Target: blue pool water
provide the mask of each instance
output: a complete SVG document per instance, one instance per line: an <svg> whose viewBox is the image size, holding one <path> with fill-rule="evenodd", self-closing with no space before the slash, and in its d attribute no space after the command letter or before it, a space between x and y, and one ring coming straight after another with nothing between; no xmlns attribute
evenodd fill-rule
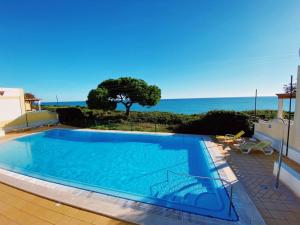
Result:
<svg viewBox="0 0 300 225"><path fill-rule="evenodd" d="M198 136L182 135L137 134L127 133L103 132L56 129L19 138L5 142L0 145L0 167L9 170L49 181L63 184L111 195L203 215L229 220L238 220L234 209L229 216L229 200L228 195L222 183L218 180L204 179L180 175L176 173L215 178L220 178L203 141Z"/></svg>

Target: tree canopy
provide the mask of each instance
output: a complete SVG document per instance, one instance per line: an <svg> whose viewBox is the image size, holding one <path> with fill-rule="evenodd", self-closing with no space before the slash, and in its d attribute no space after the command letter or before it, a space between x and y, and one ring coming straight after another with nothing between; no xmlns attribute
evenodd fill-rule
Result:
<svg viewBox="0 0 300 225"><path fill-rule="evenodd" d="M283 89L285 93L290 94L292 91L292 94L295 94L297 90L297 83L293 83L292 86L290 82L289 84L284 85Z"/></svg>
<svg viewBox="0 0 300 225"><path fill-rule="evenodd" d="M161 96L161 90L157 86L153 85L148 85L144 80L127 77L123 77L116 79L109 79L104 81L100 83L96 89L91 90L88 96L87 104L89 108L109 110L107 109L115 109L118 103L124 104L126 111L126 115L129 115L131 106L135 103L139 104L143 106L153 106L157 104L160 100Z"/></svg>
<svg viewBox="0 0 300 225"><path fill-rule="evenodd" d="M87 104L89 108L94 109L115 110L117 102L109 101L108 98L108 90L104 88L96 88L98 89L93 89L89 92L88 97Z"/></svg>

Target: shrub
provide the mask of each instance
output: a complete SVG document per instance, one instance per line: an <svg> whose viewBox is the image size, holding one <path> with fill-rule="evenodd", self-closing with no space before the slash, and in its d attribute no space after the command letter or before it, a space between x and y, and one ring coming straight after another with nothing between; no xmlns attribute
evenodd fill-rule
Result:
<svg viewBox="0 0 300 225"><path fill-rule="evenodd" d="M148 123L167 124L171 125L176 124L181 124L195 119L199 119L202 115L188 115L180 114L165 112L132 112L129 118L128 119L133 122L144 122Z"/></svg>
<svg viewBox="0 0 300 225"><path fill-rule="evenodd" d="M196 114L192 115L178 114L166 112L139 112L133 111L128 117L121 111L106 111L93 109L89 109L85 107L59 107L55 109L59 115L59 121L63 124L80 127L91 127L95 126L119 124L119 125L126 124L129 122L137 123L162 124L166 125L175 132L186 133L190 133L211 135L231 133L236 133L243 129L246 133L246 135L251 135L253 131L251 131L251 126L254 123L251 121L252 111L244 112L226 111L211 111L206 114ZM273 111L261 111L257 114L261 116L265 113L267 117L273 117L274 113Z"/></svg>
<svg viewBox="0 0 300 225"><path fill-rule="evenodd" d="M67 125L80 127L84 127L87 125L86 122L85 116L83 114L80 108L72 107L69 107L65 108L57 108L56 111L58 114L60 123Z"/></svg>
<svg viewBox="0 0 300 225"><path fill-rule="evenodd" d="M140 123L149 123L166 124L170 125L179 124L196 119L198 119L203 115L190 115L178 114L166 112L142 112L132 111L129 116L124 115L123 111L112 111L94 110L83 108L82 111L89 124L95 124L96 122L102 124L106 124L116 122L120 122L124 121Z"/></svg>
<svg viewBox="0 0 300 225"><path fill-rule="evenodd" d="M244 130L248 136L251 132L249 121L249 116L245 114L240 112L230 111L210 111L201 118L196 120L191 121L187 123L183 124L177 128L177 131L183 133L191 133L211 135L234 133L232 134L239 132L240 130Z"/></svg>
<svg viewBox="0 0 300 225"><path fill-rule="evenodd" d="M260 119L263 119L268 120L273 119L277 117L277 110L257 110L256 113L256 117ZM254 110L250 110L248 111L244 111L242 112L246 114L249 115L250 119L253 120L254 120Z"/></svg>

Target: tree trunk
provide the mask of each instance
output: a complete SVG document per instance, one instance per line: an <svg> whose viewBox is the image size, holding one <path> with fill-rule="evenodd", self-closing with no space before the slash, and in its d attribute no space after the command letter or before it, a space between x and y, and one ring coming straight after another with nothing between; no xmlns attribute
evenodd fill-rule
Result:
<svg viewBox="0 0 300 225"><path fill-rule="evenodd" d="M126 102L128 103L122 102L121 102L125 107L126 111L125 115L126 113L126 116L129 116L130 112L130 109L132 105L132 102Z"/></svg>
<svg viewBox="0 0 300 225"><path fill-rule="evenodd" d="M130 112L130 106L125 106L126 108L126 116L129 116Z"/></svg>

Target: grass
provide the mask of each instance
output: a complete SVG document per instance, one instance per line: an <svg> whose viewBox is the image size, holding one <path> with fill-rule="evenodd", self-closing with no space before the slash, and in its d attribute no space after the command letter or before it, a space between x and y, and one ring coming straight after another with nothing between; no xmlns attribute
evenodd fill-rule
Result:
<svg viewBox="0 0 300 225"><path fill-rule="evenodd" d="M136 131L155 132L174 132L174 125L157 124L149 123L135 123L127 122L124 122L120 123L115 123L103 124L90 127L93 129L104 130L117 130L132 131Z"/></svg>

